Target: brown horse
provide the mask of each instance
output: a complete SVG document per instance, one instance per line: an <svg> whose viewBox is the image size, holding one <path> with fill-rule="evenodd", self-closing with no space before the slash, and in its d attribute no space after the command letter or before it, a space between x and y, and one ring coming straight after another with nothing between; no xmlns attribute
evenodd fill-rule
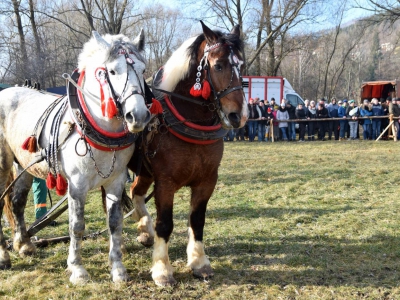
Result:
<svg viewBox="0 0 400 300"><path fill-rule="evenodd" d="M191 196L188 234L189 238L187 249L188 263L196 277L207 278L212 276L213 272L203 246L203 232L207 204L214 190L218 176L218 170L223 154L223 138L229 129L243 127L248 117L247 107L243 91L241 74L243 45L241 40L239 26L234 27L229 34L213 31L201 22L203 33L184 42L180 48L176 50L166 64L154 78L153 89L164 92L157 97L162 105L163 111L151 124L141 140L137 140L138 153L130 160L129 168L139 174L131 187L131 194L135 208L136 216L139 221L139 242L150 247L154 242L152 277L156 284L162 286L174 284L173 271L168 255L168 242L173 229L173 209L174 193L185 185L191 188ZM145 195L153 181L155 202L157 210L157 218L154 232L151 218L145 206ZM142 165L139 172L138 165Z"/></svg>

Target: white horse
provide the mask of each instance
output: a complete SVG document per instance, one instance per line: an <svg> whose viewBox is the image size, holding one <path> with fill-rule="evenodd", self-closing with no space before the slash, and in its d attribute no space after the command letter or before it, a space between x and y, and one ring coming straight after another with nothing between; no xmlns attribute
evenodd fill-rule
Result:
<svg viewBox="0 0 400 300"><path fill-rule="evenodd" d="M81 250L82 238L85 230L84 213L85 200L89 191L103 186L106 193L107 221L110 234L110 243L109 258L112 280L116 282L128 280L127 270L122 263L121 244L122 222L121 194L125 186L126 176L126 166L133 152L136 133L143 130L150 118L150 113L144 101L144 85L143 74L145 70L144 60L140 53L144 47L144 31L132 42L124 35L108 35L101 37L97 32L93 32L93 38L85 44L79 57L78 72L73 73L80 80L69 84L69 96L59 101L52 95L23 87L15 87L6 89L0 93L0 196L5 191L7 178L13 166L13 162L18 162L17 172L21 173L24 168L41 153L46 160L32 166L16 181L11 198L11 206L15 225L13 246L22 256L34 254L35 248L28 237L23 214L33 177L46 178L48 185L56 185L58 194L68 193L70 243L68 261L68 268L71 273L70 281L75 284L86 282L90 278L82 263ZM11 263L0 223L0 269L11 268ZM36 152L31 152L21 147L29 136L37 136ZM4 206L4 201L0 200L0 215Z"/></svg>

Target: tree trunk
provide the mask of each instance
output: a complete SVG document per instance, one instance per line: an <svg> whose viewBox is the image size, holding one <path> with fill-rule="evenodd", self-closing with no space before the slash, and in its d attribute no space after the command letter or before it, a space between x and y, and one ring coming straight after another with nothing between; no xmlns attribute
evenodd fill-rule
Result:
<svg viewBox="0 0 400 300"><path fill-rule="evenodd" d="M28 57L27 53L25 37L20 13L20 2L17 0L12 0L17 26L20 43L21 61L17 62L17 76L20 77L19 79L23 80L30 77L30 73L28 69Z"/></svg>

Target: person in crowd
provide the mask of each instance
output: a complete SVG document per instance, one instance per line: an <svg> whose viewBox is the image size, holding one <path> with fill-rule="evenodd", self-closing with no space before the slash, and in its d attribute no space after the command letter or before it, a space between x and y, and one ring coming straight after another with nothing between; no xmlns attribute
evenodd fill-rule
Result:
<svg viewBox="0 0 400 300"><path fill-rule="evenodd" d="M346 112L347 106L348 104L346 99L344 99L341 106L339 106L338 113L338 117L343 119L339 121L340 127L339 137L339 141L343 141L345 138L345 132L346 134L348 124L347 119Z"/></svg>
<svg viewBox="0 0 400 300"><path fill-rule="evenodd" d="M323 100L320 100L317 108L316 115L317 119L324 119L328 118L328 111ZM325 120L321 121L318 121L318 139L322 141L325 141L325 136L327 121Z"/></svg>
<svg viewBox="0 0 400 300"><path fill-rule="evenodd" d="M289 114L288 114L286 106L284 102L282 102L280 107L277 112L276 119L280 121L289 120ZM283 141L288 141L287 129L288 127L288 122L279 122L279 127Z"/></svg>
<svg viewBox="0 0 400 300"><path fill-rule="evenodd" d="M363 131L363 139L366 140L371 140L372 138L372 120L370 119L363 119L363 125L362 123ZM364 99L363 104L360 108L360 116L363 117L368 117L373 116L372 106L372 102L371 104L368 99Z"/></svg>
<svg viewBox="0 0 400 300"><path fill-rule="evenodd" d="M383 116L388 116L389 114L389 103L392 102L392 98L390 97L388 97L385 102L384 98L381 98L381 101L380 101L383 113ZM380 131L378 135L379 136L383 129L384 130L389 124L389 119L387 118L384 118L380 119ZM385 131L385 132L382 137L382 139L388 139L388 131Z"/></svg>
<svg viewBox="0 0 400 300"><path fill-rule="evenodd" d="M310 104L308 108L307 115L307 119L316 119L317 117L317 111L314 100L310 101ZM314 135L315 133L316 122L314 121L310 121L312 122L308 122L308 141L314 141L315 139Z"/></svg>
<svg viewBox="0 0 400 300"><path fill-rule="evenodd" d="M296 139L296 129L295 127L296 123L294 122L288 122L288 129L289 135L288 137L289 141L295 141ZM293 106L292 106L291 102L287 100L286 103L286 107L289 115L289 119L292 120L296 119L296 114L295 116L296 108Z"/></svg>
<svg viewBox="0 0 400 300"><path fill-rule="evenodd" d="M245 125L244 127L235 129L235 137L237 141L244 141L245 139Z"/></svg>
<svg viewBox="0 0 400 300"><path fill-rule="evenodd" d="M271 126L271 120L275 119L274 118L273 111L274 110L270 107L267 108L266 117L266 134L267 136L266 141L272 141ZM275 126L272 127L275 129ZM276 129L279 131L279 128ZM275 137L275 133L274 131L274 135Z"/></svg>
<svg viewBox="0 0 400 300"><path fill-rule="evenodd" d="M305 110L304 110L302 102L301 104L300 102L297 108L296 107L295 115L296 119L304 120L307 119L307 115ZM305 140L305 136L306 122L302 121L304 122L299 122L299 142L304 142Z"/></svg>
<svg viewBox="0 0 400 300"><path fill-rule="evenodd" d="M274 141L278 141L281 137L280 136L279 122L275 121L277 120L277 113L279 109L279 106L276 110L275 108L272 112L273 114L273 129ZM272 139L271 140L272 142Z"/></svg>
<svg viewBox="0 0 400 300"><path fill-rule="evenodd" d="M255 137L258 125L258 120L260 119L261 113L259 106L254 103L256 101L252 98L249 99L248 110L249 111L248 118L248 128L249 142L253 142Z"/></svg>
<svg viewBox="0 0 400 300"><path fill-rule="evenodd" d="M331 140L332 138L332 133L334 136L334 140L339 140L339 121L337 120L330 120L332 121L328 121L328 139ZM338 118L338 112L339 106L336 102L336 98L334 96L331 100L331 102L327 107L328 113L328 117L331 118ZM340 103L342 104L341 100Z"/></svg>
<svg viewBox="0 0 400 300"><path fill-rule="evenodd" d="M264 104L264 100L260 100L258 104L259 105L260 113L260 117L258 123L258 141L261 142L265 142L266 118L266 113Z"/></svg>
<svg viewBox="0 0 400 300"><path fill-rule="evenodd" d="M377 119L372 119L372 139L374 140L378 138L381 132L381 120L383 119L375 118ZM379 102L377 98L373 98L371 102L372 102L372 106L373 116L383 116L384 114L384 110Z"/></svg>
<svg viewBox="0 0 400 300"><path fill-rule="evenodd" d="M305 98L304 104L304 108L305 110L308 109L310 102L310 100L306 99Z"/></svg>
<svg viewBox="0 0 400 300"><path fill-rule="evenodd" d="M235 134L234 129L229 129L227 134L224 138L224 141L228 142L233 141L234 141Z"/></svg>
<svg viewBox="0 0 400 300"><path fill-rule="evenodd" d="M269 105L272 109L272 110L276 110L280 107L276 104L275 99L275 98L271 98Z"/></svg>
<svg viewBox="0 0 400 300"><path fill-rule="evenodd" d="M399 117L400 115L400 108L398 104L400 104L400 98L393 98L392 104L391 102L389 105L389 114L392 115L394 116L392 117ZM399 122L395 118L394 123L396 130L396 132L392 134L396 134L398 138L399 130Z"/></svg>
<svg viewBox="0 0 400 300"><path fill-rule="evenodd" d="M350 135L349 140L356 140L357 138L357 132L358 122L359 110L356 104L355 105L355 100L349 100L349 105L346 110L346 116L348 120L348 124L350 129Z"/></svg>
<svg viewBox="0 0 400 300"><path fill-rule="evenodd" d="M394 120L395 125L396 123L398 124L394 126L399 126L395 128L397 128L397 140L400 140L400 119L398 120ZM400 111L400 99L400 98L396 98L396 102L397 108L398 106ZM400 112L399 113L399 118L400 116Z"/></svg>

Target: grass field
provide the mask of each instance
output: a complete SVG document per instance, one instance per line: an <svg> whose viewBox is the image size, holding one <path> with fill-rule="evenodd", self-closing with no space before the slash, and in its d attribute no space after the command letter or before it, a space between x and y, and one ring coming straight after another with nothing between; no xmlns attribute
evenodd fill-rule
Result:
<svg viewBox="0 0 400 300"><path fill-rule="evenodd" d="M114 285L110 280L108 264L108 234L83 242L84 263L92 279L86 286L71 286L66 268L68 244L59 244L40 249L33 258L20 258L17 253L11 252L13 269L0 272L0 298L5 299L400 299L399 277L400 271L400 171L400 149L397 143L360 141L340 142L327 141L307 143L259 143L237 142L225 144L225 152L216 189L208 205L205 233L206 250L215 273L214 278L207 282L194 279L186 265L187 216L190 191L184 188L175 197L175 228L171 239L169 251L178 284L170 288L157 288L151 280L151 249L144 248L136 242L136 226L131 220L125 221L124 236L126 251L124 261L132 280L126 284ZM88 200L85 218L87 234L106 227L98 192L93 192ZM46 228L37 235L41 238L68 235L67 214L60 216L58 226ZM29 200L26 216L28 223L33 221L33 201ZM155 216L153 200L149 204L150 212ZM6 236L11 236L10 229L5 228Z"/></svg>

